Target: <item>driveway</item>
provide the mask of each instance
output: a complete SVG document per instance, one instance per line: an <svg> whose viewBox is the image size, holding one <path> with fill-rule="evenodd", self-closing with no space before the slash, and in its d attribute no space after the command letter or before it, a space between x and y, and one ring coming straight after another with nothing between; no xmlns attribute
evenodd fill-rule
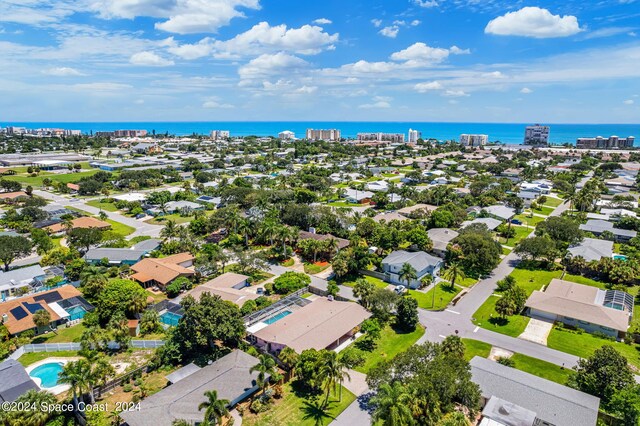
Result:
<svg viewBox="0 0 640 426"><path fill-rule="evenodd" d="M536 343L546 346L548 336L553 327L553 322L547 321L541 319L531 318L527 326L521 335L518 336L519 339L527 340Z"/></svg>

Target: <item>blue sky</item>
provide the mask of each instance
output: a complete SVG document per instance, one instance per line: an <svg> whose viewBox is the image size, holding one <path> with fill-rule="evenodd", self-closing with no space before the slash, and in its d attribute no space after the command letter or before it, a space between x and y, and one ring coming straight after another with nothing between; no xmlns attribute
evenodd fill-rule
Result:
<svg viewBox="0 0 640 426"><path fill-rule="evenodd" d="M463 0L346 0L303 1L274 0L0 0L0 109L3 121L168 121L286 120L441 121L640 123L640 0L577 1Z"/></svg>

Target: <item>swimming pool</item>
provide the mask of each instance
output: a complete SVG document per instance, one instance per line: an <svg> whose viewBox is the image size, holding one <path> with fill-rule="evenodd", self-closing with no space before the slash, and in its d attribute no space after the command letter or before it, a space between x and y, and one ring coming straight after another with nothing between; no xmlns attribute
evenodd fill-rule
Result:
<svg viewBox="0 0 640 426"><path fill-rule="evenodd" d="M58 379L61 372L63 368L63 364L59 362L49 363L43 364L39 366L32 370L29 374L32 377L40 379L40 387L45 388L52 388L58 385Z"/></svg>
<svg viewBox="0 0 640 426"><path fill-rule="evenodd" d="M292 312L287 310L281 312L276 315L269 318L263 321L265 323L270 325L291 314Z"/></svg>
<svg viewBox="0 0 640 426"><path fill-rule="evenodd" d="M170 312L166 312L162 314L161 313L160 318L161 322L167 325L172 326L177 326L179 321L182 316L178 314Z"/></svg>
<svg viewBox="0 0 640 426"><path fill-rule="evenodd" d="M84 307L83 307L79 305L78 306L74 306L70 308L65 309L70 316L68 317L69 321L71 321L83 318L87 312Z"/></svg>
<svg viewBox="0 0 640 426"><path fill-rule="evenodd" d="M623 255L615 254L613 257L613 259L618 260L622 260L626 261L627 260L627 256Z"/></svg>

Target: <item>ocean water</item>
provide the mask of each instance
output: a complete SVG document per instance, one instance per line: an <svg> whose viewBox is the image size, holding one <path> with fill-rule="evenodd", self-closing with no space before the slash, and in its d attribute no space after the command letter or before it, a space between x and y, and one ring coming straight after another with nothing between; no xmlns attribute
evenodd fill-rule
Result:
<svg viewBox="0 0 640 426"><path fill-rule="evenodd" d="M480 134L489 134L489 141L511 144L523 144L525 126L535 123L462 123L440 122L322 122L282 121L266 122L235 121L231 122L22 122L0 123L0 127L13 126L21 126L31 128L63 128L80 130L85 133L123 129L142 129L159 134L167 133L180 136L195 134L208 135L211 130L229 130L232 136L274 136L285 130L293 131L297 137L304 137L307 128L322 129L336 128L341 130L343 138L354 137L359 132L407 133L409 128L421 131L423 138L434 138L440 140L458 140L461 133ZM640 139L640 124L548 124L551 128L549 141L553 144L573 143L580 137L610 136L615 135L622 137L633 136ZM640 140L635 140L635 145L640 147Z"/></svg>

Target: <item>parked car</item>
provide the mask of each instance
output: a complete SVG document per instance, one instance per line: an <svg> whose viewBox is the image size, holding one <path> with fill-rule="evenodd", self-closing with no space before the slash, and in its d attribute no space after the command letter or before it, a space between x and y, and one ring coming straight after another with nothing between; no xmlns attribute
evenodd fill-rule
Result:
<svg viewBox="0 0 640 426"><path fill-rule="evenodd" d="M399 285L395 287L394 291L399 295L401 295L408 291L406 287L402 285Z"/></svg>
<svg viewBox="0 0 640 426"><path fill-rule="evenodd" d="M260 287L256 289L256 294L261 295L265 294L264 293L264 288Z"/></svg>
<svg viewBox="0 0 640 426"><path fill-rule="evenodd" d="M522 223L523 222L517 219L511 219L511 222L512 224L521 225Z"/></svg>

